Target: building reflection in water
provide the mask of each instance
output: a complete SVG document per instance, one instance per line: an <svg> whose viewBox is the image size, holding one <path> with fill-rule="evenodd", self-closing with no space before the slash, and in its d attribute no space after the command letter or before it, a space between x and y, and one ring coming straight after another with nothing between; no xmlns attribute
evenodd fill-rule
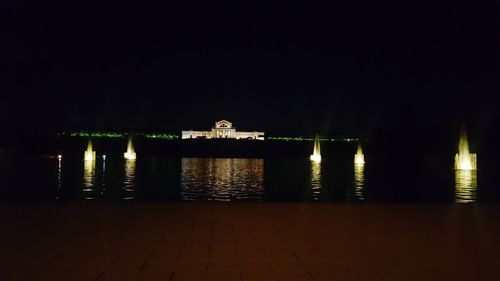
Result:
<svg viewBox="0 0 500 281"><path fill-rule="evenodd" d="M321 185L321 162L317 162L311 161L311 182L312 196L313 200L319 200L322 186Z"/></svg>
<svg viewBox="0 0 500 281"><path fill-rule="evenodd" d="M455 203L470 203L476 201L477 181L477 170L460 170L456 169L455 172Z"/></svg>
<svg viewBox="0 0 500 281"><path fill-rule="evenodd" d="M126 200L131 200L135 199L136 183L135 183L136 161L135 159L126 159L125 161L125 165L124 172L125 170L123 185L123 199Z"/></svg>
<svg viewBox="0 0 500 281"><path fill-rule="evenodd" d="M365 199L364 194L365 183L364 168L364 164L354 164L354 196L355 200L362 201Z"/></svg>
<svg viewBox="0 0 500 281"><path fill-rule="evenodd" d="M85 200L92 200L96 199L96 194L95 196L96 190L96 175L95 166L96 162L94 161L84 161L83 185L82 192L84 201Z"/></svg>
<svg viewBox="0 0 500 281"><path fill-rule="evenodd" d="M184 200L214 200L221 201L244 200L262 200L264 193L264 159L243 159L201 158L182 158L181 163L181 195Z"/></svg>

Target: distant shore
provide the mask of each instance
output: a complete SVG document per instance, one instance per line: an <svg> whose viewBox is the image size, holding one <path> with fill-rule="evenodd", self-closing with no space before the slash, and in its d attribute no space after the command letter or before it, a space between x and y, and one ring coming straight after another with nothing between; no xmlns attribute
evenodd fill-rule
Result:
<svg viewBox="0 0 500 281"><path fill-rule="evenodd" d="M311 154L313 142L308 140L290 140L286 139L256 140L216 139L182 139L174 138L170 139L135 137L132 142L139 156L193 157L248 157L252 158L261 157L307 157ZM97 137L65 136L45 136L34 139L30 139L14 148L21 148L25 151L43 154L81 154L86 148L88 140L91 139L97 154L116 155L122 155L126 148L127 138L123 137ZM355 152L357 141L322 141L322 146L325 151L333 148L349 155Z"/></svg>

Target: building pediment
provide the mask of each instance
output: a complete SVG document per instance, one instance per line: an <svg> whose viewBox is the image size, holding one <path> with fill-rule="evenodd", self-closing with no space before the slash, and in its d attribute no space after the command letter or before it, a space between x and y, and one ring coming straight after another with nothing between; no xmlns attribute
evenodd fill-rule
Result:
<svg viewBox="0 0 500 281"><path fill-rule="evenodd" d="M215 128L232 128L232 123L226 120L222 120L215 122Z"/></svg>

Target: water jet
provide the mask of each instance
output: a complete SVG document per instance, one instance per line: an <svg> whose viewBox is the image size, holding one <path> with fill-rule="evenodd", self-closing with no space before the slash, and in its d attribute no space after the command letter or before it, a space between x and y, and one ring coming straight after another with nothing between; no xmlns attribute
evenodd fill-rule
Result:
<svg viewBox="0 0 500 281"><path fill-rule="evenodd" d="M361 145L359 144L358 143L357 152L354 157L354 164L357 165L363 165L365 164L364 155L362 151Z"/></svg>
<svg viewBox="0 0 500 281"><path fill-rule="evenodd" d="M477 155L474 153L470 153L468 141L467 136L465 129L462 129L459 141L458 148L458 152L455 156L455 170L477 170Z"/></svg>
<svg viewBox="0 0 500 281"><path fill-rule="evenodd" d="M135 160L136 158L136 154L133 147L132 143L132 139L130 138L129 137L127 146L127 150L124 154L124 158L128 160Z"/></svg>
<svg viewBox="0 0 500 281"><path fill-rule="evenodd" d="M320 141L318 136L316 136L314 142L313 154L311 155L310 156L310 160L316 163L317 163L321 162L322 158L321 159L320 146Z"/></svg>
<svg viewBox="0 0 500 281"><path fill-rule="evenodd" d="M84 154L84 160L87 161L94 161L96 158L96 153L97 152L93 151L93 148L91 140L89 138L87 149Z"/></svg>

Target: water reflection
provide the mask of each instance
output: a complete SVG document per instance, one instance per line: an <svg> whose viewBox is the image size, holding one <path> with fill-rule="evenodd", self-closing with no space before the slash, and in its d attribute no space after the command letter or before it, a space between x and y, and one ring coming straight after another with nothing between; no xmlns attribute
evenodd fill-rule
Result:
<svg viewBox="0 0 500 281"><path fill-rule="evenodd" d="M363 201L365 199L364 194L365 181L364 174L364 164L355 164L354 167L354 198L359 201Z"/></svg>
<svg viewBox="0 0 500 281"><path fill-rule="evenodd" d="M491 195L498 199L499 192L490 193L489 181L479 183L479 171L457 170L450 170L446 173L440 168L430 174L422 173L427 181L409 182L409 187L394 196L393 185L387 184L387 175L392 172L383 173L383 165L376 162L373 166L353 165L351 161L346 161L344 166L339 165L332 167L328 161L319 164L305 159L271 159L267 162L263 159L222 159L196 158L148 159L132 161L126 161L119 157L98 157L97 161L86 161L65 156L60 159L53 158L43 168L51 170L43 174L44 196L63 201L103 200L107 202L114 202L126 200L142 200L142 198L154 198L158 200L203 200L294 201L325 201L360 202L378 200L392 200L396 201L400 198L413 200L466 203L479 201L481 190L485 192L484 198ZM1 176L9 180L9 171L4 169ZM396 167L397 172L405 171L406 167ZM424 189L419 185L423 183L430 185ZM416 193L414 188L419 188L423 193ZM7 162L0 158L0 166ZM396 183L400 182L400 178L394 178ZM401 177L409 175L409 173L402 173ZM443 162L442 167L449 163ZM478 189L480 183L482 189Z"/></svg>
<svg viewBox="0 0 500 281"><path fill-rule="evenodd" d="M183 200L215 200L220 201L243 200L262 200L264 193L264 159L232 159L210 158L182 158L181 163L181 195Z"/></svg>
<svg viewBox="0 0 500 281"><path fill-rule="evenodd" d="M96 190L95 185L96 178L95 167L95 161L84 161L83 185L82 194L83 192L83 199L86 200L92 200L96 199L96 195L95 194Z"/></svg>
<svg viewBox="0 0 500 281"><path fill-rule="evenodd" d="M57 160L58 158L58 163L57 180L57 187L56 196L56 200L59 200L60 198L60 194L62 186L62 156L58 155Z"/></svg>
<svg viewBox="0 0 500 281"><path fill-rule="evenodd" d="M476 201L477 179L477 170L455 170L455 203L468 203Z"/></svg>
<svg viewBox="0 0 500 281"><path fill-rule="evenodd" d="M123 185L123 199L126 200L131 200L135 199L136 184L135 181L136 161L127 159L126 161L125 159L125 171Z"/></svg>
<svg viewBox="0 0 500 281"><path fill-rule="evenodd" d="M106 191L106 181L105 183L106 177L106 155L103 155L102 158L102 172L101 185L102 187L101 192L101 196L103 196Z"/></svg>
<svg viewBox="0 0 500 281"><path fill-rule="evenodd" d="M311 182L312 196L313 200L319 200L321 191L321 163L319 162L311 162Z"/></svg>

